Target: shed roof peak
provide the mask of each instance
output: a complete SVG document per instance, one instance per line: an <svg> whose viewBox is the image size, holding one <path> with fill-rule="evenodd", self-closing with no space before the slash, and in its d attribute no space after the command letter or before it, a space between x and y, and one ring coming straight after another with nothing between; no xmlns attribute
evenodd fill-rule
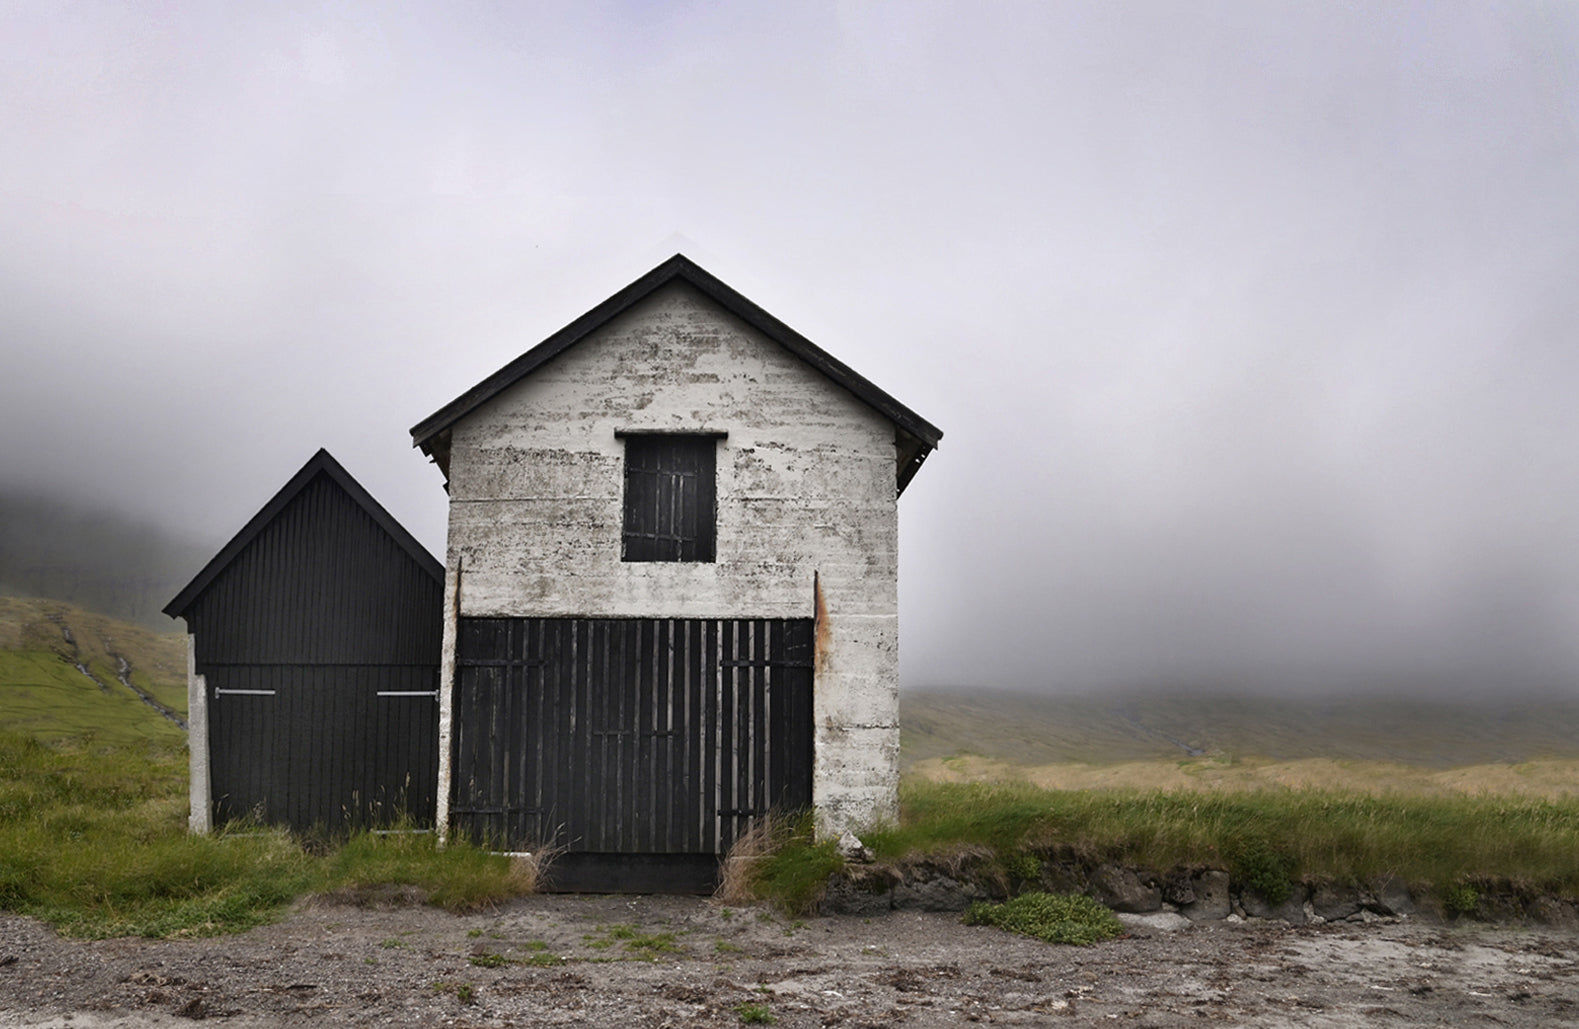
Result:
<svg viewBox="0 0 1579 1029"><path fill-rule="evenodd" d="M677 253L497 371L412 428L413 443L438 464L448 480L449 432L454 424L661 287L676 280L685 281L713 301L801 359L894 423L900 450L897 469L897 489L901 492L944 434L938 428L681 253Z"/></svg>
<svg viewBox="0 0 1579 1029"><path fill-rule="evenodd" d="M443 580L443 566L324 448L320 448L163 609L163 613L173 618L182 617L192 604L208 587L306 487L320 475L326 475L372 518L411 559L436 579Z"/></svg>

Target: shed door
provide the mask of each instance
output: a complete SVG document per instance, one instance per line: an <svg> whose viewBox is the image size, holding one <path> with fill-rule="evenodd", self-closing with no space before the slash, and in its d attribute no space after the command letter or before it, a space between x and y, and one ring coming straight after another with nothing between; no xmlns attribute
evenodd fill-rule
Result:
<svg viewBox="0 0 1579 1029"><path fill-rule="evenodd" d="M242 818L287 826L301 834L407 821L418 827L431 825L436 793L437 738L436 669L431 666L231 666L204 668L209 687L210 763L215 825Z"/></svg>
<svg viewBox="0 0 1579 1029"><path fill-rule="evenodd" d="M809 806L811 799L812 623L811 619L697 620L467 618L460 624L454 716L452 822L455 831L511 850L551 845L566 851L629 854L722 854L757 814Z"/></svg>

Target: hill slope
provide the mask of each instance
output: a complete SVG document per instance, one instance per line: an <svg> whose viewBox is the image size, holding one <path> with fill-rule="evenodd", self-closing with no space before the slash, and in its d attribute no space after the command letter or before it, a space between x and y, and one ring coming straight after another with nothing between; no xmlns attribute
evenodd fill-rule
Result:
<svg viewBox="0 0 1579 1029"><path fill-rule="evenodd" d="M1209 755L1258 756L1286 762L1314 758L1392 763L1439 769L1469 765L1579 758L1579 697L1506 694L1487 699L1366 696L1273 698L1224 695L1141 693L1041 698L1007 694L905 691L901 696L902 756L905 765L970 753L1018 765L1184 760Z"/></svg>
<svg viewBox="0 0 1579 1029"><path fill-rule="evenodd" d="M0 724L47 739L88 735L107 742L126 743L146 741L178 745L185 743L185 637L178 633L159 633L57 601L0 597Z"/></svg>

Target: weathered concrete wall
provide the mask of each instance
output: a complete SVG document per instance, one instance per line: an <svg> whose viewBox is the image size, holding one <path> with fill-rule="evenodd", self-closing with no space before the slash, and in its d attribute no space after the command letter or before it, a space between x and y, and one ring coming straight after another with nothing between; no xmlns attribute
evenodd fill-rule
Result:
<svg viewBox="0 0 1579 1029"><path fill-rule="evenodd" d="M897 525L894 427L874 410L682 282L666 286L456 424L451 442L448 611L468 616L813 617L815 580L820 585L824 618L816 678L814 799L828 827L860 826L896 816L898 745ZM622 562L621 549L624 445L617 430L722 431L717 464L717 555L713 563ZM457 608L454 568L462 569Z"/></svg>
<svg viewBox="0 0 1579 1029"><path fill-rule="evenodd" d="M207 714L207 696L206 677L196 671L196 635L188 634L187 641L188 712L187 717L189 751L189 832L206 835L212 831L212 794L210 772L209 724Z"/></svg>

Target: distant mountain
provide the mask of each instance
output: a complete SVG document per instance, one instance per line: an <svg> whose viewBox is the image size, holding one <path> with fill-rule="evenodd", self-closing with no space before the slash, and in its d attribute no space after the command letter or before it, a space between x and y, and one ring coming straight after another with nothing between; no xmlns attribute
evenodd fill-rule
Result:
<svg viewBox="0 0 1579 1029"><path fill-rule="evenodd" d="M1284 761L1312 758L1389 762L1432 768L1579 758L1579 696L1514 692L1488 687L1483 695L1376 694L1267 696L1155 691L1067 697L1039 697L979 691L901 693L902 761L908 766L927 759L972 754L1021 765L1075 762L1099 764L1162 759L1184 760L1208 754L1261 757Z"/></svg>
<svg viewBox="0 0 1579 1029"><path fill-rule="evenodd" d="M216 548L180 538L158 528L107 510L94 510L69 501L31 496L0 490L0 595L55 599L161 631L180 627L161 613L161 609L212 555Z"/></svg>

